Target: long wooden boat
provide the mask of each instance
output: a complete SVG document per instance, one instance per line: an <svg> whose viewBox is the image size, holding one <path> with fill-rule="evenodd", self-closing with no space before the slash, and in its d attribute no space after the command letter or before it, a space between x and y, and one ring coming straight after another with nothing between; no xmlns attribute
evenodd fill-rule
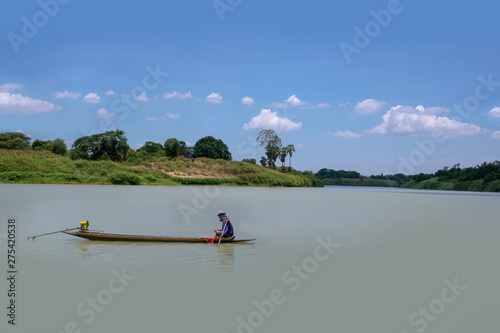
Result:
<svg viewBox="0 0 500 333"><path fill-rule="evenodd" d="M87 231L63 231L63 233L74 236L84 238L89 240L112 241L130 241L153 242L177 242L200 243L209 243L210 238L206 237L179 237L157 236L135 235L114 234L101 232ZM244 239L226 238L222 238L221 243L238 243L254 241L256 239ZM216 243L220 242L217 237L214 241Z"/></svg>

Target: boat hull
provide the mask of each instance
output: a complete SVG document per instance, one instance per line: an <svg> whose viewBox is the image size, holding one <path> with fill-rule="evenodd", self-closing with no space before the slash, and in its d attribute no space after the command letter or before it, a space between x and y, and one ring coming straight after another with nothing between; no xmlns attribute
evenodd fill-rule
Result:
<svg viewBox="0 0 500 333"><path fill-rule="evenodd" d="M70 235L90 240L107 241L116 241L147 242L171 242L194 243L209 243L205 237L179 237L157 236L135 235L112 234L108 233L102 233L94 232L86 231L88 232L72 231L64 231L64 233ZM243 239L223 238L220 243L238 243L254 241L256 239ZM219 242L218 238L216 238L215 243Z"/></svg>

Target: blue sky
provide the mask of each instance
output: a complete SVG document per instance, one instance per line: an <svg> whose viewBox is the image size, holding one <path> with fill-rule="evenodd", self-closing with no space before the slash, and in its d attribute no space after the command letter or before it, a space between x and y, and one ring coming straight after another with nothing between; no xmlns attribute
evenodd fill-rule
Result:
<svg viewBox="0 0 500 333"><path fill-rule="evenodd" d="M295 144L292 164L296 169L317 171L321 168L355 170L367 175L375 174L432 172L457 163L467 166L500 159L500 32L498 21L499 4L482 0L471 2L410 0L402 1L268 1L254 0L156 1L146 0L139 2L58 0L22 1L5 3L0 16L0 132L21 131L35 139L64 139L69 145L79 137L112 129L124 130L132 148L137 149L147 141L164 142L167 138L174 137L192 144L208 134L221 139L228 145L234 160L263 157L263 150L255 148L255 139L260 129L274 128L284 144Z"/></svg>

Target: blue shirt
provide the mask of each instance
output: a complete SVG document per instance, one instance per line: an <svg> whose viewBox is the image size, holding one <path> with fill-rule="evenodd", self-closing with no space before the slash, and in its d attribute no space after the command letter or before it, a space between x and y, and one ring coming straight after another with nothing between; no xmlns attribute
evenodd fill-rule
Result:
<svg viewBox="0 0 500 333"><path fill-rule="evenodd" d="M229 220L228 218L227 218L223 220L222 224L222 228L223 232L222 237L232 237L234 234L234 232L232 224Z"/></svg>

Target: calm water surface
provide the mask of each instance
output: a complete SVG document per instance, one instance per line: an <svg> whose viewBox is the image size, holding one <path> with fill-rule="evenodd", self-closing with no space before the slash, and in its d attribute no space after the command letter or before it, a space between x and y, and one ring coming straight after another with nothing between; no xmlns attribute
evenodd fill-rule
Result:
<svg viewBox="0 0 500 333"><path fill-rule="evenodd" d="M174 324L181 318L195 316L200 321L187 323L186 329L200 329L204 320L208 322L230 304L229 321L209 332L238 331L238 316L245 318L255 310L252 301L265 299L273 289L283 290L287 298L286 304L257 328L262 332L299 331L315 323L326 330L335 325L349 333L369 328L374 332L415 332L423 326L412 326L407 319L409 315L440 295L444 280L457 278L469 287L460 304L450 305L446 311L449 320L441 320L428 330L462 332L480 322L488 328L499 323L491 308L500 309L500 291L494 282L499 279L498 258L500 251L500 194L423 191L396 189L332 187L312 189L217 187L160 187L0 184L0 210L5 234L7 217L15 217L18 225L18 245L20 268L26 305L23 311L33 317L47 330L62 331L67 320L73 320L88 331L118 328L126 332L145 327L131 319L118 324L113 319L120 313L141 313L155 329L167 311ZM221 227L215 214L221 209L227 212L234 226L237 238L256 238L256 242L245 244L199 244L94 242L60 234L26 240L28 236L79 226L80 221L89 220L91 228L113 233L179 236L212 236L214 228ZM125 268L137 278L120 302L111 305L101 319L87 324L75 312L76 305L107 284L111 270ZM328 261L311 267L307 278L302 278L299 290L292 292L284 274L313 255L319 238L325 239L328 235L340 246ZM56 320L54 315L41 310L49 299L64 319ZM141 309L131 298L150 304ZM226 286L231 286L230 293L220 293ZM47 286L47 291L40 291L40 284ZM81 291L76 285L89 285Z"/></svg>

